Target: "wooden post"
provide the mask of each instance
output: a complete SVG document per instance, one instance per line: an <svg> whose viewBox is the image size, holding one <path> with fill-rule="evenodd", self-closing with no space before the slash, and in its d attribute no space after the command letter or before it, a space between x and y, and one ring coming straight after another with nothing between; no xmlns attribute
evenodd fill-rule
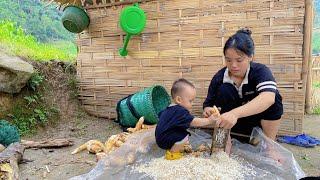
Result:
<svg viewBox="0 0 320 180"><path fill-rule="evenodd" d="M311 56L312 52L312 48L311 44L312 40L312 35L313 15L313 1L311 0L305 0L305 12L304 33L304 42L303 53L304 61L303 59L302 79L305 91L305 110L308 114L311 113L311 94L312 86L311 79L312 61Z"/></svg>
<svg viewBox="0 0 320 180"><path fill-rule="evenodd" d="M56 148L68 146L72 146L73 145L73 141L68 139L46 139L48 140L38 141L33 141L21 140L21 145L24 145L26 149L27 148Z"/></svg>

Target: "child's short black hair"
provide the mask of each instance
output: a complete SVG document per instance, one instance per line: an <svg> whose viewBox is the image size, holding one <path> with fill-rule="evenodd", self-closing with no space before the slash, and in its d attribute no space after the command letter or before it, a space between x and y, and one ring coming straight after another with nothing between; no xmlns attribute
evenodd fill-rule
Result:
<svg viewBox="0 0 320 180"><path fill-rule="evenodd" d="M181 92L186 85L191 87L194 88L196 87L189 81L183 78L181 78L177 80L173 83L171 90L171 95L173 99L177 96L177 94Z"/></svg>

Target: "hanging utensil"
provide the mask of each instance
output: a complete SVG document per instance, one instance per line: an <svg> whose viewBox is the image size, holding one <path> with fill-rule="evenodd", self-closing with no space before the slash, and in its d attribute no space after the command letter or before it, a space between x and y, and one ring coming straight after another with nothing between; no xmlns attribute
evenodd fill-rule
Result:
<svg viewBox="0 0 320 180"><path fill-rule="evenodd" d="M136 35L140 34L143 30L146 24L146 16L144 12L141 8L140 9L137 3L132 6L127 7L121 12L120 19L120 25L123 31L127 33L126 36L123 47L119 49L119 54L122 56L127 56L128 53L127 48L128 43L132 35Z"/></svg>

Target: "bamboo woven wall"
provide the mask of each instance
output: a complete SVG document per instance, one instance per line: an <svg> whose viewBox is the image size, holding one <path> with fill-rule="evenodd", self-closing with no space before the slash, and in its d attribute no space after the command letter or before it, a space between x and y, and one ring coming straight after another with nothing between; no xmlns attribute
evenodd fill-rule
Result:
<svg viewBox="0 0 320 180"><path fill-rule="evenodd" d="M224 66L223 47L225 41L241 27L248 27L252 30L256 48L255 61L265 64L272 69L278 83L279 89L283 97L285 112L281 126L281 133L291 134L301 132L304 109L304 95L302 75L303 52L303 36L305 5L305 0L226 0L222 1L214 0L153 0L139 5L147 13L147 24L143 33L131 39L128 46L129 54L125 59L118 55L118 50L121 46L125 36L118 24L118 19L123 5L110 7L101 5L99 7L87 9L91 22L88 30L78 35L79 54L77 58L77 76L80 83L80 98L85 109L91 114L102 117L115 118L116 114L115 108L118 100L130 94L155 84L164 85L169 92L171 85L176 78L183 77L193 82L197 89L197 97L194 107L194 113L199 116L202 111L202 105L211 79L215 73Z"/></svg>

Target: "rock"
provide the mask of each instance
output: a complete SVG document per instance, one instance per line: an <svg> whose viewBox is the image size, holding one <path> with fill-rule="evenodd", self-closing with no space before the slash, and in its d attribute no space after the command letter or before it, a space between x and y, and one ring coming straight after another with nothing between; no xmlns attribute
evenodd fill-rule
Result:
<svg viewBox="0 0 320 180"><path fill-rule="evenodd" d="M14 93L18 93L24 87L34 71L33 66L28 63L24 61L18 57L9 56L1 52L0 53L0 92L4 92L13 94Z"/></svg>

